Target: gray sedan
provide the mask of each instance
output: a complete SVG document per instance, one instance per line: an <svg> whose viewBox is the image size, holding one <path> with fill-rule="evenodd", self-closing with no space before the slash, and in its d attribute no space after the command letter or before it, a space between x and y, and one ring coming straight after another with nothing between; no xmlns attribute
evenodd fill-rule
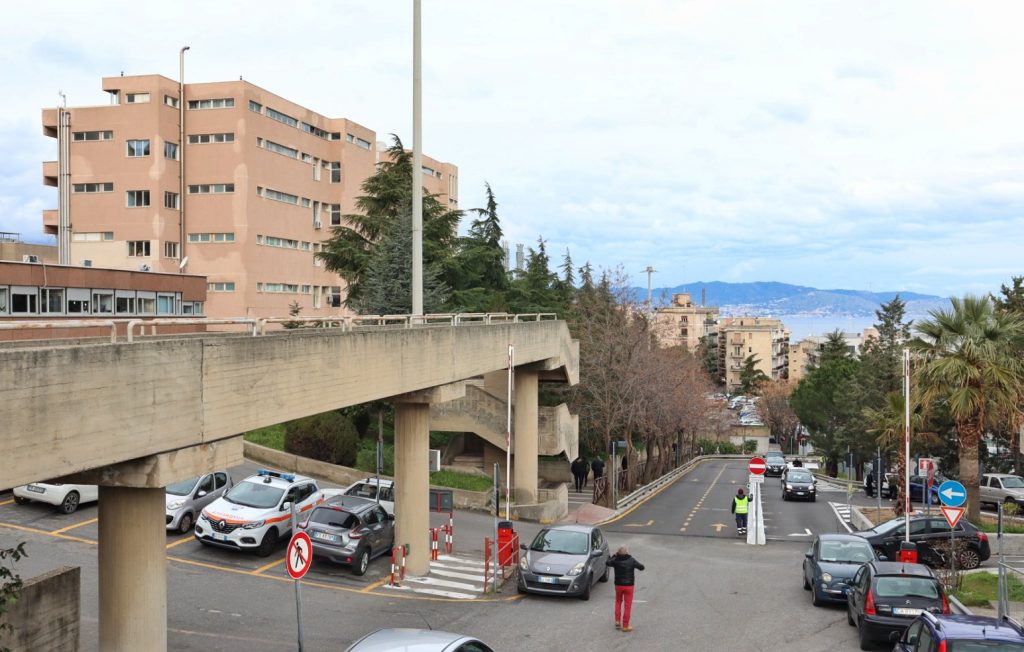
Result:
<svg viewBox="0 0 1024 652"><path fill-rule="evenodd" d="M609 548L599 527L587 525L571 524L546 527L540 531L529 546L522 544L521 549L526 552L521 556L517 588L520 593L530 593L577 596L583 600L588 600L594 583L598 581L604 582L608 581L608 570L605 562L609 556Z"/></svg>

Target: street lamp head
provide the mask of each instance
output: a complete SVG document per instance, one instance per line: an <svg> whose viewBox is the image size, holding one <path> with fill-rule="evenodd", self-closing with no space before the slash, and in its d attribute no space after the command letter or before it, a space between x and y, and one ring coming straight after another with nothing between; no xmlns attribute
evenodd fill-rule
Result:
<svg viewBox="0 0 1024 652"><path fill-rule="evenodd" d="M183 46L180 51L183 53L186 51L190 50L190 46Z"/></svg>

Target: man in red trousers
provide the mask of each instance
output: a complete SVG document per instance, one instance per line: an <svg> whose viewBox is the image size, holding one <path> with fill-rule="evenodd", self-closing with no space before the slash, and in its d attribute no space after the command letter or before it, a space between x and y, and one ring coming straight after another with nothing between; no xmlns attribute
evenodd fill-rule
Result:
<svg viewBox="0 0 1024 652"><path fill-rule="evenodd" d="M615 608L614 612L616 628L626 632L633 631L630 625L631 609L634 592L634 570L644 570L644 565L630 555L626 546L618 547L617 553L607 560L606 564L614 569L615 581Z"/></svg>

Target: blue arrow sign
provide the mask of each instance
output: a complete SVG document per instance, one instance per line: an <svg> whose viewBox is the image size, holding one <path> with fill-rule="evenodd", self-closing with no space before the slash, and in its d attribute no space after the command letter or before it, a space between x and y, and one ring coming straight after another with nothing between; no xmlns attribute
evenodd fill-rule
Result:
<svg viewBox="0 0 1024 652"><path fill-rule="evenodd" d="M957 481L951 480L947 480L940 485L938 489L939 498L943 505L951 507L961 507L966 501L967 497L967 493L963 484Z"/></svg>

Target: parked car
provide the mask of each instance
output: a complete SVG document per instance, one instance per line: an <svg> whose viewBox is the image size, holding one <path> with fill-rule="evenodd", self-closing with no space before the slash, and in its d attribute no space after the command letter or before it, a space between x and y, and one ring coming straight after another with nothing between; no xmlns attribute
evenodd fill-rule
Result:
<svg viewBox="0 0 1024 652"><path fill-rule="evenodd" d="M787 467L787 463L783 453L776 451L770 451L764 457L766 466L765 473L766 476L781 476Z"/></svg>
<svg viewBox="0 0 1024 652"><path fill-rule="evenodd" d="M98 501L98 487L94 485L34 483L13 488L14 500L19 504L23 504L34 501L54 505L61 513L70 514L76 511L80 504Z"/></svg>
<svg viewBox="0 0 1024 652"><path fill-rule="evenodd" d="M951 652L963 651L988 652L1024 652L1024 632L1019 625L1008 619L969 615L942 615L924 612L910 624L893 649L893 652L910 652L940 650Z"/></svg>
<svg viewBox="0 0 1024 652"><path fill-rule="evenodd" d="M517 584L519 593L533 593L577 596L583 600L589 600L593 584L598 581L604 582L608 580L608 569L605 562L609 557L608 545L600 528L590 525L570 524L549 526L542 529L528 546L522 543L521 548L525 553L521 556Z"/></svg>
<svg viewBox="0 0 1024 652"><path fill-rule="evenodd" d="M950 538L950 528L945 518L941 516L915 516L910 519L910 540L918 545L918 559L923 563L934 566L945 565L946 561L943 555L931 547L931 542L948 542ZM987 535L972 524L963 519L958 522L953 537L966 543L967 547L959 554L958 565L964 569L974 569L991 556L990 546ZM854 533L869 541L875 550L889 559L895 559L900 545L905 539L905 517L898 517L878 525L873 529Z"/></svg>
<svg viewBox="0 0 1024 652"><path fill-rule="evenodd" d="M889 472L885 472L883 476L881 492L881 497L893 499L896 495L897 477L895 473ZM871 478L870 485L865 477L865 492L868 497L874 497L875 491L877 484L877 474L874 470L868 473Z"/></svg>
<svg viewBox="0 0 1024 652"><path fill-rule="evenodd" d="M803 589L811 591L812 605L819 606L825 602L838 602L845 603L849 582L862 564L873 560L875 555L871 545L862 537L846 534L822 534L815 538L803 561Z"/></svg>
<svg viewBox="0 0 1024 652"><path fill-rule="evenodd" d="M1016 475L994 474L983 474L979 484L980 502L994 505L999 503L1012 504L1019 504L1024 503L1024 479Z"/></svg>
<svg viewBox="0 0 1024 652"><path fill-rule="evenodd" d="M934 474L932 484L928 492L929 498L926 502L925 494L927 483L927 476L911 475L910 479L909 490L911 501L925 503L936 506L941 504L939 497L938 490L939 486L949 478L939 474Z"/></svg>
<svg viewBox="0 0 1024 652"><path fill-rule="evenodd" d="M413 652L493 652L492 648L476 638L438 630L420 629L394 628L378 630L358 640L348 648L346 652L391 652L397 650Z"/></svg>
<svg viewBox="0 0 1024 652"><path fill-rule="evenodd" d="M394 481L387 479L380 479L378 485L378 479L374 477L362 480L354 483L344 490L344 495L355 496L375 500L379 500L380 504L386 510L388 514L394 515L395 498L394 493Z"/></svg>
<svg viewBox="0 0 1024 652"><path fill-rule="evenodd" d="M861 650L868 650L877 642L892 643L898 639L914 618L927 611L946 614L951 613L949 602L941 583L930 568L922 564L886 561L872 561L860 566L850 585L847 595L847 622L858 629Z"/></svg>
<svg viewBox="0 0 1024 652"><path fill-rule="evenodd" d="M782 498L784 501L796 499L804 499L812 502L816 500L816 480L810 471L800 468L789 468L783 477L782 488Z"/></svg>
<svg viewBox="0 0 1024 652"><path fill-rule="evenodd" d="M238 550L251 550L264 557L270 555L279 541L291 535L291 505L295 505L300 515L323 502L324 498L315 480L302 476L268 470L261 470L256 474L238 483L222 496L203 509L194 529L196 539L203 544Z"/></svg>
<svg viewBox="0 0 1024 652"><path fill-rule="evenodd" d="M234 485L229 474L225 469L200 476L196 476L167 487L165 499L166 507L165 521L167 530L185 534L192 528L198 515L204 507L220 497Z"/></svg>
<svg viewBox="0 0 1024 652"><path fill-rule="evenodd" d="M314 557L320 557L335 563L351 566L354 575L364 575L372 558L389 553L395 545L394 516L388 513L374 500L347 495L333 496L312 509L304 522L299 524L299 528L305 530L311 539Z"/></svg>

